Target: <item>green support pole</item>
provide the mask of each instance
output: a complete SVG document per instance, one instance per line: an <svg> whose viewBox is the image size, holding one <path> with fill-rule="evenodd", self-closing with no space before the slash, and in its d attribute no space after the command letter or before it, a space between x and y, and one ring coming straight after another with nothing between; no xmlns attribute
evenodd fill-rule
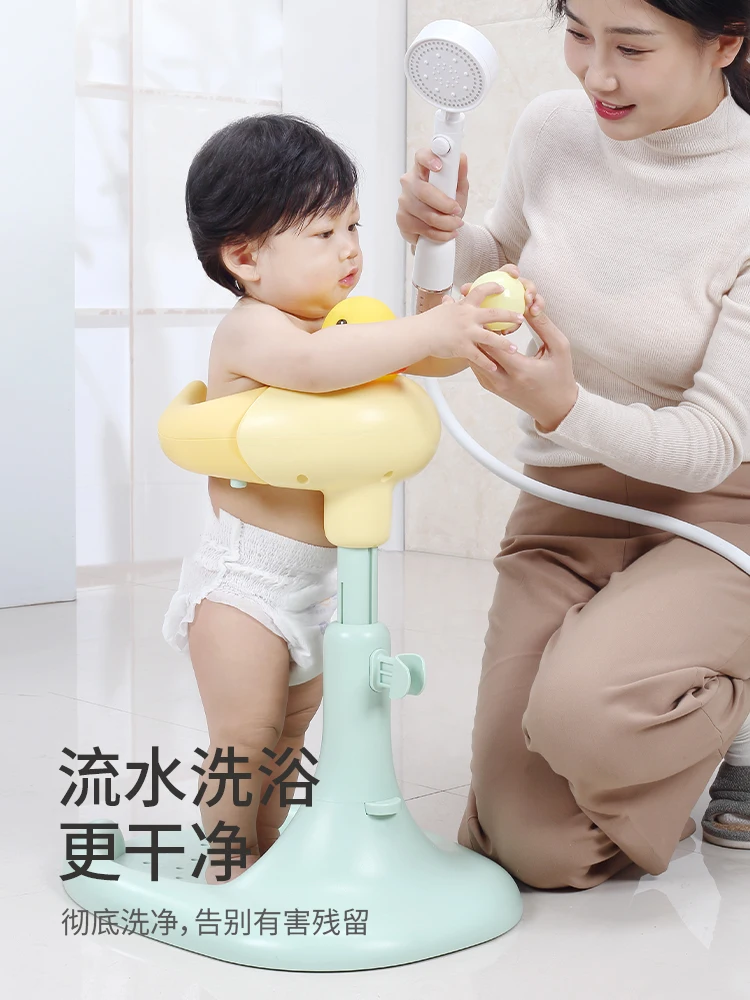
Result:
<svg viewBox="0 0 750 1000"><path fill-rule="evenodd" d="M392 698L421 693L425 668L418 654L391 656L389 630L377 620L377 549L338 549L340 603L338 621L328 626L324 641L324 734L310 806L302 805L284 827L277 843L248 870L227 885L210 886L189 877L199 851L192 831L159 839L162 844L185 847L185 855L162 855L159 881L150 881L150 861L142 854L128 853L121 832L115 833L115 860L95 860L90 869L98 874L119 876L116 882L79 876L62 883L69 896L86 910L165 910L175 915L176 928L156 940L234 963L288 971L351 971L400 965L456 951L495 938L515 925L521 916L521 894L510 876L495 863L450 841L420 830L401 796L392 760L390 714ZM198 913L249 912L249 934L199 934ZM306 932L288 933L290 914L308 922ZM126 846L146 846L147 838L132 838Z"/></svg>

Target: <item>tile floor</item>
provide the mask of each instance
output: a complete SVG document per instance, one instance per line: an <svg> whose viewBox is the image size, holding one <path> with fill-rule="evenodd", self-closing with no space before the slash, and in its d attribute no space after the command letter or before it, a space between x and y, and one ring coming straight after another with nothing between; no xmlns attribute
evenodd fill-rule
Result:
<svg viewBox="0 0 750 1000"><path fill-rule="evenodd" d="M100 816L101 806L59 804L70 780L58 770L66 762L63 746L84 754L96 745L131 762L148 760L151 746L159 746L160 761L194 761L193 748L206 745L204 718L189 663L166 646L160 635L161 620L177 577L176 564L82 571L78 602L0 610L0 697L4 758L9 764L0 794L0 956L9 998L71 1000L235 1000L240 997L320 997L359 1000L406 997L439 1000L484 1000L504 996L564 1000L667 1000L750 998L750 853L703 845L698 835L680 845L667 873L655 879L633 868L592 892L523 892L524 919L512 932L487 944L433 960L381 971L331 974L279 973L226 964L135 936L64 935L63 912L70 903L58 878L64 846L60 823ZM413 553L380 553L380 617L391 629L394 651L419 651L428 663L429 682L423 695L394 703L392 720L395 769L410 810L420 826L453 839L463 809L469 777L470 735L486 615L495 579L491 563ZM154 821L139 797L107 812L122 824ZM185 822L189 806L168 798L156 821ZM320 745L320 715L312 724L306 746L317 756ZM184 765L177 787L194 793L193 776ZM705 797L693 813L699 820Z"/></svg>

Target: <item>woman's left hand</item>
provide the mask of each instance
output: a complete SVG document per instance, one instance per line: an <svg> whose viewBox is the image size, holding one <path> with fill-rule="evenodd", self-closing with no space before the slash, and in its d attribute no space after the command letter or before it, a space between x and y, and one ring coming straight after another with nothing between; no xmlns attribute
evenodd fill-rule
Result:
<svg viewBox="0 0 750 1000"><path fill-rule="evenodd" d="M536 422L538 430L544 433L554 431L573 408L578 397L578 387L573 372L569 341L544 313L544 300L533 289L533 303L526 309L525 320L542 341L542 346L536 354L528 357L521 353L493 352L491 348L484 351L501 367L494 373L471 366L479 382L484 388L528 413Z"/></svg>

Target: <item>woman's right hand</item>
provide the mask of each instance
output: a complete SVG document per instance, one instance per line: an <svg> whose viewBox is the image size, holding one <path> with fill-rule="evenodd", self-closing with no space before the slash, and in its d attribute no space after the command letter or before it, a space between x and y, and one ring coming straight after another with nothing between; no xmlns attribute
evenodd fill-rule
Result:
<svg viewBox="0 0 750 1000"><path fill-rule="evenodd" d="M414 166L400 178L402 192L399 198L396 219L398 227L404 239L411 244L416 244L418 236L424 236L436 242L445 242L454 238L456 230L463 225L462 218L466 209L469 187L467 173L467 157L461 154L459 167L456 200L452 199L429 182L429 172L439 170L443 162L428 148L421 148L416 152Z"/></svg>
<svg viewBox="0 0 750 1000"><path fill-rule="evenodd" d="M503 289L500 284L486 283L475 288L458 302L445 295L442 304L422 314L426 323L431 323L428 334L428 356L445 359L458 358L467 360L479 367L494 373L500 366L483 352L482 347L491 348L493 352L515 353L517 349L502 333L485 329L486 324L499 322L517 324L524 320L520 314L508 310L493 308L482 308L481 303L489 295L500 294Z"/></svg>

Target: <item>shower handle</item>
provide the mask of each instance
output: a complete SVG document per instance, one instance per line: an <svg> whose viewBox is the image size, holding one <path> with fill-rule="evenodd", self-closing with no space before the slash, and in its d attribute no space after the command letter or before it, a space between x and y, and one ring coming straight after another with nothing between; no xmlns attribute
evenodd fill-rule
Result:
<svg viewBox="0 0 750 1000"><path fill-rule="evenodd" d="M455 112L439 109L435 112L431 151L441 159L442 165L441 170L429 172L429 182L453 200L456 194L465 116L462 112ZM446 242L437 242L420 235L415 254L412 282L418 289L435 293L449 293L452 287L455 258L455 245L452 239Z"/></svg>

